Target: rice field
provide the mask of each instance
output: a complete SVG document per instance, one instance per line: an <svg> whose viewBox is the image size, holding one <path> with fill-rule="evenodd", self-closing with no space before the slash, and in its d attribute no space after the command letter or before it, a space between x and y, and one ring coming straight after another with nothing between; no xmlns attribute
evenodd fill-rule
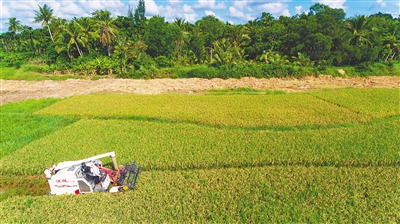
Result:
<svg viewBox="0 0 400 224"><path fill-rule="evenodd" d="M111 151L115 151L119 165L135 160L143 167L136 190L121 194L107 194L101 193L73 196L32 196L24 192L19 196L2 197L0 204L0 218L6 223L20 222L25 223L94 222L111 223L134 222L158 223L163 222L261 223L268 222L287 222L394 223L400 220L400 160L400 132L399 89L342 89L321 92L268 95L255 94L251 95L131 95L101 94L78 96L62 100L25 101L18 104L11 103L0 106L0 113L10 118L8 125L12 128L2 130L2 136L10 135L7 141L19 143L18 147L10 150L0 158L0 176L4 178L11 174L8 180L1 181L1 191L11 191L14 181L21 187L25 182L17 178L42 175L44 168L62 161L80 159ZM23 134L9 134L19 126L22 133L30 133L48 127L55 127L25 143ZM40 119L43 125L21 125L25 119ZM45 187L44 179L25 183ZM98 205L97 210L76 209L84 205L89 207L94 204ZM24 119L16 119L22 112ZM63 122L52 122L55 117ZM110 161L104 160L102 164L109 165Z"/></svg>

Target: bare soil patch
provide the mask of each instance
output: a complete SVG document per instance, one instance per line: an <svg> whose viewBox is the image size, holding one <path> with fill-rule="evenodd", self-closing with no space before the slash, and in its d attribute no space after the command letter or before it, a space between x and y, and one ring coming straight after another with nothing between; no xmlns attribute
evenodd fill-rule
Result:
<svg viewBox="0 0 400 224"><path fill-rule="evenodd" d="M113 92L114 93L160 94L163 93L183 93L192 94L201 93L206 90L246 87L261 90L283 90L289 92L298 92L325 89L331 89L351 87L356 88L400 88L400 76L373 76L366 78L357 77L353 78L334 78L330 76L320 76L318 77L307 77L299 79L280 79L276 78L266 79L247 78L237 79L201 79L197 78L183 79L157 79L145 80L123 79L112 79L88 80L70 79L63 81L54 81L50 80L42 81L28 81L6 80L0 80L0 104L28 99L36 99L52 97L55 98L61 98L84 94Z"/></svg>

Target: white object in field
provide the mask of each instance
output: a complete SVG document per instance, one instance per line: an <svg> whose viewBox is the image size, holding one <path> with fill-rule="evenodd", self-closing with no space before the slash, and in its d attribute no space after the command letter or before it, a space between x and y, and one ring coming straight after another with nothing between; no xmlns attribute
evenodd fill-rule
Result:
<svg viewBox="0 0 400 224"><path fill-rule="evenodd" d="M46 169L45 172L51 191L50 194L55 195L68 194L91 193L94 191L106 191L111 184L111 180L107 173L100 179L105 179L97 186L95 186L93 181L86 179L84 174L81 169L81 163L85 162L87 166L92 166L94 161L98 159L110 156L113 162L114 168L116 171L118 168L114 152L107 153L91 157L86 159L74 161L68 161L59 163L55 168L55 174L51 175L52 173L50 169Z"/></svg>
<svg viewBox="0 0 400 224"><path fill-rule="evenodd" d="M119 188L122 186L116 186L112 187L109 191L111 193L115 193L119 192Z"/></svg>

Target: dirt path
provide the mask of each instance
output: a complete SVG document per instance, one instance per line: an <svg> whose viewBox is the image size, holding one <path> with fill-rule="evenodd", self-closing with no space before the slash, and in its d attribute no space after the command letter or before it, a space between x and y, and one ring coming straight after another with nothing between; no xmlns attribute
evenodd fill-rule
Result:
<svg viewBox="0 0 400 224"><path fill-rule="evenodd" d="M333 78L329 76L321 76L319 77L308 77L300 79L279 79L275 78L269 79L244 78L240 79L210 79L212 80L195 78L187 79L157 79L147 80L117 79L85 80L69 79L65 81L53 81L49 80L43 81L30 81L0 80L0 104L34 98L34 99L53 97L60 98L76 95L100 92L134 93L143 94L156 94L172 92L193 94L200 93L204 90L246 87L262 90L283 90L289 92L294 92L330 88L344 88L348 87L361 88L400 88L400 76L391 77L375 76L367 78Z"/></svg>

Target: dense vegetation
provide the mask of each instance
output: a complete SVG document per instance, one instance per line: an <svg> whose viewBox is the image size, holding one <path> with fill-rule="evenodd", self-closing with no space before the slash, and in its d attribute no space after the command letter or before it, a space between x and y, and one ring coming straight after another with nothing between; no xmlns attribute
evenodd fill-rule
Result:
<svg viewBox="0 0 400 224"><path fill-rule="evenodd" d="M263 94L246 90L239 95L157 95L153 96L137 95L98 95L78 96L63 100L31 100L18 103L10 103L0 106L1 112L11 118L23 112L30 119L38 117L59 118L68 121L70 125L36 137L30 143L24 142L24 134L10 136L8 140L24 143L0 159L1 190L0 218L5 223L58 222L103 222L108 223L139 222L319 222L392 223L400 219L399 189L400 155L398 150L400 130L397 89L342 89L307 93ZM136 189L122 194L97 194L73 196L31 196L43 194L46 181L42 173L44 168L61 161L79 159L102 153L115 150L119 164L129 161L137 160L143 169ZM287 114L269 109L279 107L300 98L304 105L297 110ZM339 119L342 114L350 114L353 118L344 123ZM13 127L24 120L10 119L7 124ZM294 116L301 124L287 122L281 125L281 119L289 121ZM29 126L21 126L21 133L32 131ZM320 105L330 105L325 112L318 110ZM237 114L238 109L243 115L240 119L231 121ZM89 205L96 205L97 209L80 209ZM242 119L261 122L250 122L243 127ZM100 103L109 98L114 105ZM187 113L182 113L182 104L186 104ZM214 112L222 115L219 120L214 118ZM46 119L49 126L58 124ZM103 163L107 166L112 162L105 159ZM274 116L266 117L257 111Z"/></svg>
<svg viewBox="0 0 400 224"><path fill-rule="evenodd" d="M13 66L18 68L28 61L48 64L36 69L42 72L57 73L71 73L94 76L99 75L116 75L120 77L145 78L167 77L178 78L196 77L209 78L217 77L226 78L239 78L244 76L263 77L301 76L322 74L341 75L333 66L345 68L347 75L392 75L398 73L398 69L392 65L398 63L400 44L400 20L389 15L380 13L369 16L363 15L347 18L343 9L336 9L317 3L310 7L310 12L291 17L283 16L275 19L270 13L263 13L259 18L243 24L234 25L223 22L212 16L206 16L192 24L178 17L171 23L158 15L146 19L144 1L140 0L136 10L129 8L127 15L114 17L106 10L94 11L90 17L79 17L69 20L54 17L52 9L45 4L35 11L34 21L42 23L42 28L36 29L22 25L17 18L10 18L8 23L9 31L0 35L2 52L0 56L2 66Z"/></svg>

